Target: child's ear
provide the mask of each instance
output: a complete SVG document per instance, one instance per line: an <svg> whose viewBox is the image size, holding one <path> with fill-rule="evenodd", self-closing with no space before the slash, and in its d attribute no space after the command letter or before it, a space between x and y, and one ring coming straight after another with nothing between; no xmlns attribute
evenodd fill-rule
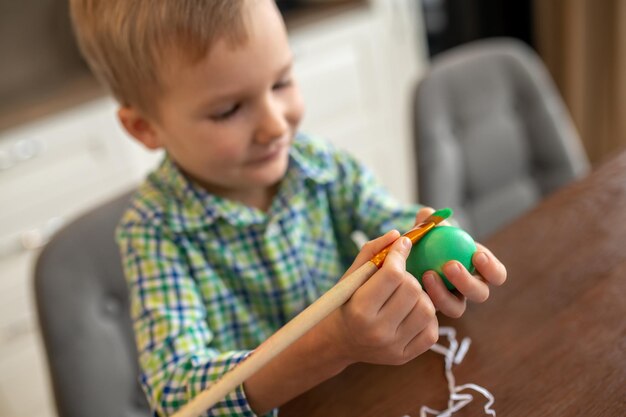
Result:
<svg viewBox="0 0 626 417"><path fill-rule="evenodd" d="M145 117L132 107L119 107L117 114L119 120L127 132L146 147L153 150L161 148L162 146L152 122Z"/></svg>

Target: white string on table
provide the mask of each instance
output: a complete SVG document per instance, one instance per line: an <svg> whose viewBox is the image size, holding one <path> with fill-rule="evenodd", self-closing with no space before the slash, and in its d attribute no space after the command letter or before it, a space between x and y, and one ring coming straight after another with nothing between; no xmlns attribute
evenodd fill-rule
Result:
<svg viewBox="0 0 626 417"><path fill-rule="evenodd" d="M474 397L469 393L462 393L462 391L471 390L475 391L483 395L488 400L484 407L484 411L485 415L496 416L496 412L491 408L495 401L494 396L486 389L478 385L471 383L456 386L456 380L452 370L452 366L460 364L463 360L468 350L471 343L471 339L467 337L463 338L460 344L457 342L455 329L451 327L441 327L439 330L440 337L445 336L448 340L449 344L448 348L438 343L434 345L429 349L444 356L445 373L448 384L449 396L447 410L436 410L426 406L422 406L420 410L420 417L426 417L430 416L441 417L449 417L454 413L460 410L473 401ZM405 417L411 417L407 415Z"/></svg>

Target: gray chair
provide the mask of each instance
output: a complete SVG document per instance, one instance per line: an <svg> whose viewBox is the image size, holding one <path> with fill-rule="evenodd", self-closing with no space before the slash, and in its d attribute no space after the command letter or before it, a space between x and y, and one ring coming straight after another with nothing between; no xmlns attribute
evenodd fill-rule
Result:
<svg viewBox="0 0 626 417"><path fill-rule="evenodd" d="M38 258L35 274L35 290L37 310L47 356L57 410L60 417L142 417L152 415L138 381L137 357L129 314L127 291L117 247L114 241L114 229L129 201L127 194L85 215L67 226L54 236Z"/></svg>
<svg viewBox="0 0 626 417"><path fill-rule="evenodd" d="M589 163L572 122L562 101L540 59L529 47L519 41L501 38L477 41L457 47L438 55L416 89L414 98L415 146L418 168L419 202L438 208L453 207L460 225L480 240L531 208L546 195L589 171Z"/></svg>

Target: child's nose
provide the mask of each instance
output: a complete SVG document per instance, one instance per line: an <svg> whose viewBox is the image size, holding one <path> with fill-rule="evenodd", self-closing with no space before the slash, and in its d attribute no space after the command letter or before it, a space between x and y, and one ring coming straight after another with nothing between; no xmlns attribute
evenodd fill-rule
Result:
<svg viewBox="0 0 626 417"><path fill-rule="evenodd" d="M256 140L260 143L268 143L285 135L289 129L289 124L286 118L281 105L274 100L270 99L266 99L263 105L263 109L260 116L256 134Z"/></svg>

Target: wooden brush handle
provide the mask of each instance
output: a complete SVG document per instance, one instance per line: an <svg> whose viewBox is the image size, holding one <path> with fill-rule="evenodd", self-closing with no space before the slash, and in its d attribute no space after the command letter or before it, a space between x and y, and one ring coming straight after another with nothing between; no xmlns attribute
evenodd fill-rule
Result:
<svg viewBox="0 0 626 417"><path fill-rule="evenodd" d="M360 286L368 280L378 269L372 261L368 261L349 275L345 277L313 303L281 328L253 351L251 355L198 395L172 416L174 417L197 417L221 400L233 390L322 320L348 300Z"/></svg>

